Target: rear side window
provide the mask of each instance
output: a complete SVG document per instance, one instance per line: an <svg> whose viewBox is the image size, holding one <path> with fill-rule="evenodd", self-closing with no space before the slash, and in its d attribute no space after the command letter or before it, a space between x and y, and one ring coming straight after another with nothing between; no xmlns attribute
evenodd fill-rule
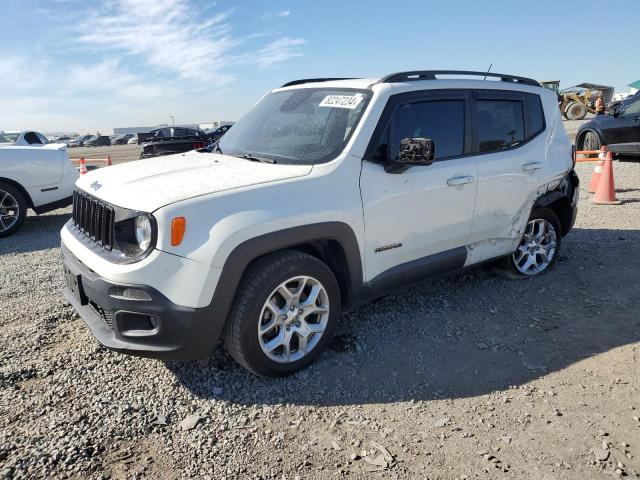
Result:
<svg viewBox="0 0 640 480"><path fill-rule="evenodd" d="M532 138L544 129L545 124L544 119L544 115L539 95L528 93L524 93L525 110L526 120L525 126L526 130L526 139Z"/></svg>
<svg viewBox="0 0 640 480"><path fill-rule="evenodd" d="M478 137L479 151L483 153L493 152L511 148L525 141L524 122L524 115L522 102L514 100L476 100L476 116L478 125Z"/></svg>
<svg viewBox="0 0 640 480"><path fill-rule="evenodd" d="M29 132L25 134L24 138L26 142L30 145L37 144L42 144L42 143L38 137L34 132Z"/></svg>
<svg viewBox="0 0 640 480"><path fill-rule="evenodd" d="M413 138L420 137L431 138L435 143L435 159L442 159L464 154L464 143L465 109L464 100L440 100L438 101L424 101L399 105L393 114L387 131L389 151L391 158L397 157L401 140L405 138Z"/></svg>

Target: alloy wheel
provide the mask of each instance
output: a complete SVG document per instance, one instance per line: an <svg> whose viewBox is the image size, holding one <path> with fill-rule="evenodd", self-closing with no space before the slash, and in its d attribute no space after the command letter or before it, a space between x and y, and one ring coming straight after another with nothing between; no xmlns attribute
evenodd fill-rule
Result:
<svg viewBox="0 0 640 480"><path fill-rule="evenodd" d="M8 192L0 189L0 233L7 231L12 227L13 227L18 220L20 212L18 202L16 198Z"/></svg>
<svg viewBox="0 0 640 480"><path fill-rule="evenodd" d="M322 337L327 326L329 318L329 296L324 286L315 278L308 276L296 276L285 281L276 287L268 297L262 308L258 324L258 337L260 346L264 354L273 361L280 363L290 363L302 359L314 349Z"/></svg>
<svg viewBox="0 0 640 480"><path fill-rule="evenodd" d="M546 220L538 218L529 221L523 238L513 256L514 267L521 273L525 275L535 275L545 270L551 263L555 254L557 242L557 234L552 224Z"/></svg>

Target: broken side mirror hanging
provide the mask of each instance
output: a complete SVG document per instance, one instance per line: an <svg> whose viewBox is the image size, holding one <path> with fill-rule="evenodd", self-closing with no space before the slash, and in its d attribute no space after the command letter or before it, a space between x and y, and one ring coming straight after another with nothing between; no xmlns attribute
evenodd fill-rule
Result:
<svg viewBox="0 0 640 480"><path fill-rule="evenodd" d="M385 171L389 173L401 173L413 166L427 166L433 163L435 156L435 142L429 138L417 137L419 138L405 138L401 140L398 156L385 165Z"/></svg>

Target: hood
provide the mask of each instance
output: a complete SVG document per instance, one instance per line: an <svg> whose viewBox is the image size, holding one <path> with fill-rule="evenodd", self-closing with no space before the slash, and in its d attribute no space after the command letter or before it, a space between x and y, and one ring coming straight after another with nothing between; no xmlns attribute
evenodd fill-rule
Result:
<svg viewBox="0 0 640 480"><path fill-rule="evenodd" d="M152 212L163 206L183 200L199 196L238 188L308 175L313 167L309 165L285 165L260 163L223 155L194 152L152 158L96 169L80 177L76 183L77 187L101 199L118 206L148 212Z"/></svg>

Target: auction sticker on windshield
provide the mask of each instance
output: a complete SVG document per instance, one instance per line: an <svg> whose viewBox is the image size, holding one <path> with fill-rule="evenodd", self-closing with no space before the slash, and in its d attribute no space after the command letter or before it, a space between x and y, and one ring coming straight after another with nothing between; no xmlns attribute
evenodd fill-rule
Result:
<svg viewBox="0 0 640 480"><path fill-rule="evenodd" d="M360 104L364 97L362 94L356 94L354 95L328 95L320 102L319 106L322 107L345 108L350 109L354 109Z"/></svg>

